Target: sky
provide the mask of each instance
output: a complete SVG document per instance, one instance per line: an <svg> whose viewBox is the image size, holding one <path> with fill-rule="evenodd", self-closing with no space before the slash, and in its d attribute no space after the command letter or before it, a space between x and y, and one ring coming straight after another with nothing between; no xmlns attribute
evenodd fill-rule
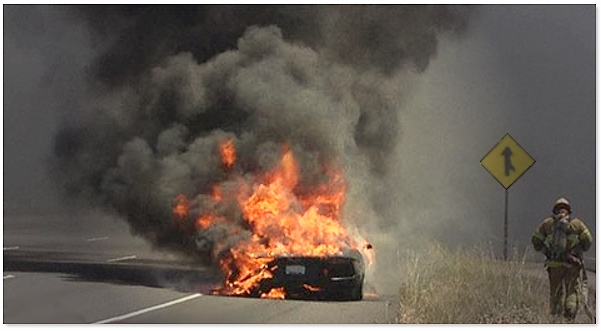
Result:
<svg viewBox="0 0 601 331"><path fill-rule="evenodd" d="M575 215L581 217L595 232L596 212L596 134L595 6L484 6L479 17L474 19L468 36L459 42L445 42L423 79L413 102L415 110L406 115L404 139L410 140L399 144L401 162L406 162L407 173L417 173L427 171L427 175L411 177L407 184L418 192L413 196L419 207L415 218L439 219L444 224L434 226L445 231L456 228L465 235L478 236L481 230L493 243L502 240L505 209L505 189L478 163L505 134L509 134L536 162L508 190L508 240L510 244L528 245L531 232L542 218L550 214L551 206L557 197L565 195L572 201ZM408 154L418 161L402 161ZM439 204L448 208L431 208Z"/></svg>
<svg viewBox="0 0 601 331"><path fill-rule="evenodd" d="M345 155L353 180L348 204L357 204L349 209L376 225L359 225L377 241L388 242L402 241L402 236L427 235L449 243L464 245L488 243L498 250L502 245L506 190L480 165L480 160L506 134L510 134L536 162L508 191L509 244L518 247L527 247L531 233L541 219L549 214L555 198L565 195L572 201L574 212L596 232L596 6L590 5L486 5L473 9L465 24L462 10L448 25L438 24L448 16L417 16L411 26L424 27L416 31L396 26L395 16L385 16L380 25L366 20L384 14L378 11L365 15L360 11L342 15L331 28L323 17L308 10L279 19L273 12L256 14L258 22L279 22L279 28L248 31L236 25L236 11L218 10L223 28L207 19L199 28L219 30L227 41L190 29L184 32L199 38L188 42L186 34L177 36L178 48L168 43L161 29L144 30L156 23L179 18L148 15L145 20L129 21L140 12L124 14L110 9L92 13L87 9L66 15L63 7L3 6L4 29L3 168L4 215L67 212L72 205L61 201L49 169L58 156L65 166L58 182L76 185L92 176L81 164L114 166L117 158L106 158L95 147L100 140L124 147L117 141L138 126L121 124L125 133L111 131L116 128L95 117L96 111L123 122L140 117L127 117L135 90L145 86L134 82L149 69L154 69L150 87L166 93L171 73L190 68L201 77L223 77L234 56L267 53L293 63L310 83L305 95L316 95L307 118L319 120L308 124L296 117L277 117L274 106L283 104L293 108L298 104L285 99L258 100L263 86L245 77L242 68L233 90L238 98L234 107L260 107L282 123L313 130L289 133L302 140L297 150L308 151L316 145L331 153ZM347 78L359 83L365 95L330 114L322 94L310 94L332 81L345 101ZM172 144L168 138L179 133L152 122L140 126L159 135L167 152ZM145 144L130 143L123 149L136 155L126 159L136 163ZM85 186L117 196L116 189L106 177L102 186ZM256 76L279 77L270 67L252 67ZM281 94L296 97L297 90L287 90L288 79L264 88L282 87ZM295 25L293 18L303 22L315 20L325 32L317 38L312 24ZM323 58L340 66L317 72L308 67L321 65ZM80 142L84 146L76 161L63 157ZM211 99L195 99L193 93L179 95L198 107ZM380 29L375 38L363 35L369 22ZM255 154L269 147L257 150L237 131L230 129ZM271 129L271 123L257 123L257 137ZM194 59L179 53L188 46L195 49ZM125 213L129 208L116 199L109 202ZM230 40L239 40L232 54L225 51ZM334 135L321 125L327 122L341 134ZM427 27L435 26L443 32L432 37ZM339 27L348 30L349 40L340 38ZM117 169L117 177L128 174L124 165ZM354 116L364 118L358 123L345 121ZM190 116L183 105L178 116ZM203 49L204 44L217 45L215 49ZM302 47L288 40L303 40ZM91 137L72 132L92 132ZM137 220L129 220L135 228Z"/></svg>

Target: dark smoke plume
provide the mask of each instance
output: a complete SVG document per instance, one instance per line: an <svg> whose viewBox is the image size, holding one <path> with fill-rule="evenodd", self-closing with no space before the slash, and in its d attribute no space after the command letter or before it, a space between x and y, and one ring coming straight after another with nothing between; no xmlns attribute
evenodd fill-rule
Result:
<svg viewBox="0 0 601 331"><path fill-rule="evenodd" d="M386 185L387 159L399 139L399 96L389 91L395 77L404 73L425 71L434 54L441 33L459 34L466 29L471 9L463 6L237 6L211 5L207 6L84 6L68 7L68 15L86 22L99 54L90 65L90 85L95 105L66 120L55 139L53 174L71 195L88 197L116 211L128 221L134 233L144 236L157 246L195 254L198 244L174 225L172 211L174 199L180 193L192 198L193 203L201 208L211 183L222 182L227 187L216 147L222 139L233 139L238 153L240 172L244 174L272 168L283 143L288 143L296 156L304 181L318 181L323 161L342 164L349 187L346 216L351 224L361 229L382 227L391 222L382 218L373 204L378 188ZM211 240L234 241L249 235L243 231L236 236L228 235L226 229L202 234ZM234 210L231 217L240 217Z"/></svg>

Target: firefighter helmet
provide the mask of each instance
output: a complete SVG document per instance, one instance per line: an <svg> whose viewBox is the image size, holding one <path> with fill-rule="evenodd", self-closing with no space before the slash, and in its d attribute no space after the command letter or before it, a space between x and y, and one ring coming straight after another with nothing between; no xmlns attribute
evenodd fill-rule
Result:
<svg viewBox="0 0 601 331"><path fill-rule="evenodd" d="M559 210L563 208L567 210L569 214L570 212L571 214L571 207L570 203L568 199L564 197L560 197L560 198L556 200L553 206L553 213L556 214L560 211Z"/></svg>

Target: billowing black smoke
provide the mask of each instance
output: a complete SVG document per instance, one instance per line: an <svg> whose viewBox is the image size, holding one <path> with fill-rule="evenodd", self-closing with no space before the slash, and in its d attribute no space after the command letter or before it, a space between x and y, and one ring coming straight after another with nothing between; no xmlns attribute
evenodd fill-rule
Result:
<svg viewBox="0 0 601 331"><path fill-rule="evenodd" d="M392 73L402 65L410 64L421 70L425 69L436 50L439 33L444 32L463 32L466 28L471 9L465 6L433 6L425 5L411 6L389 5L344 6L340 5L320 6L295 5L285 6L251 5L210 5L202 6L178 5L174 6L78 6L73 8L74 13L85 18L100 43L108 43L107 50L97 58L93 66L95 77L104 83L117 86L134 81L147 73L148 69L161 64L167 56L183 52L190 52L198 63L204 63L212 57L225 51L236 49L238 40L248 27L274 25L279 27L285 40L304 44L335 62L366 68L377 68L384 73Z"/></svg>
<svg viewBox="0 0 601 331"><path fill-rule="evenodd" d="M440 33L459 33L465 30L471 10L463 6L215 6L78 6L69 8L69 13L78 19L84 18L100 53L90 65L90 85L96 102L77 116L66 119L55 139L53 174L70 194L91 198L116 211L128 221L134 233L141 235L157 246L195 254L198 250L195 242L174 225L172 209L175 197L180 193L192 198L200 206L212 183L225 181L217 148L220 141L231 139L236 145L239 170L243 175L271 169L279 156L281 145L286 142L295 153L304 180L319 181L323 161L344 165L344 174L349 187L345 216L357 229L384 226L388 221L379 216L373 205L374 195L383 193L375 188L386 185L387 158L399 140L399 95L390 92L393 78L404 73L424 71L435 52ZM242 231L235 240L249 236Z"/></svg>

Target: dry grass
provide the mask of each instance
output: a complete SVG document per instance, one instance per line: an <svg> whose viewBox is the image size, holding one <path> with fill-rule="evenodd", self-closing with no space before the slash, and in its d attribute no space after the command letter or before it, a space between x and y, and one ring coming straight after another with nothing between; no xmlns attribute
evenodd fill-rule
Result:
<svg viewBox="0 0 601 331"><path fill-rule="evenodd" d="M516 256L504 261L481 251L451 251L439 246L431 246L422 254L415 252L404 255L404 285L400 291L401 308L398 319L398 323L413 324L472 324L495 323L509 324L526 323L544 324L553 323L564 323L564 319L554 319L549 315L548 290L548 283L545 270L540 265L526 262L529 253L524 253L520 259ZM582 310L575 322L579 323L591 323ZM595 314L595 306L590 308Z"/></svg>

